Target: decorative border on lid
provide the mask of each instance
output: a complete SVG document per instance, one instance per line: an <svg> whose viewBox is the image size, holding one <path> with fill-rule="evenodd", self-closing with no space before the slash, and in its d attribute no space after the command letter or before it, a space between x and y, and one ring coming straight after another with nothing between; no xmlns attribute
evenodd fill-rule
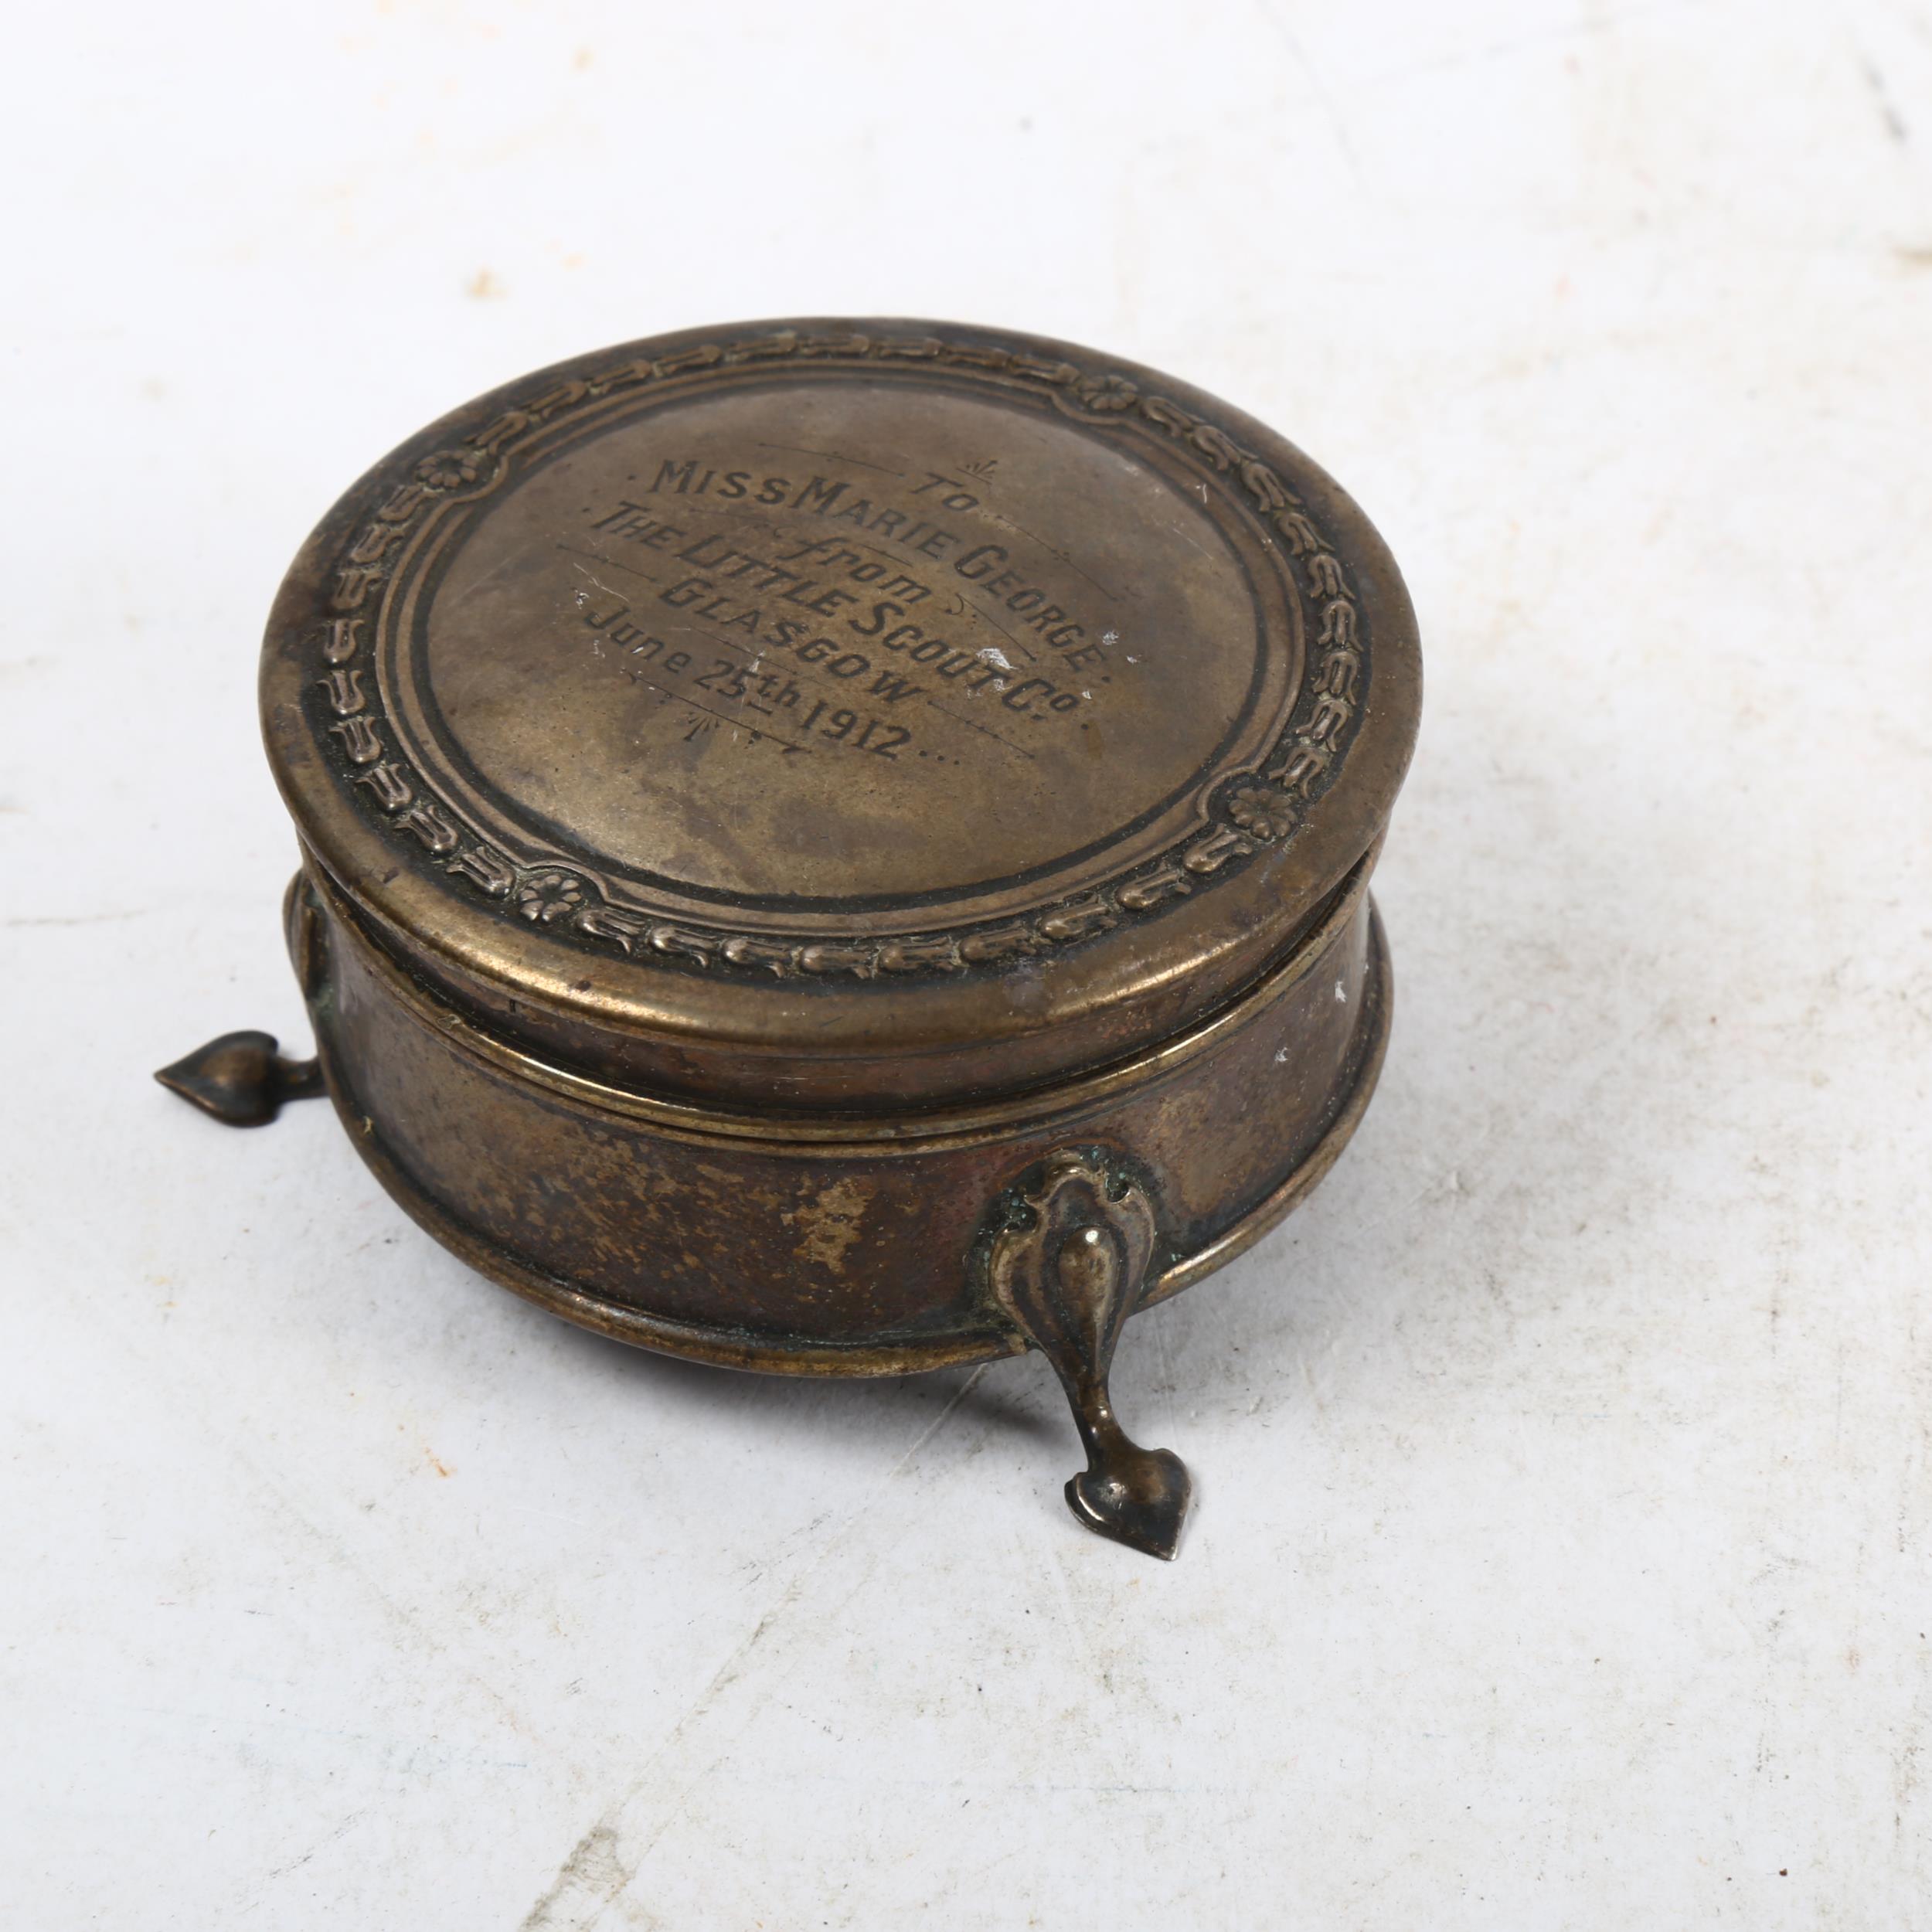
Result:
<svg viewBox="0 0 1932 1932"><path fill-rule="evenodd" d="M421 458L329 567L327 617L315 640L328 733L339 745L345 782L366 793L381 823L413 839L441 869L515 917L635 956L690 967L786 976L951 974L1056 950L1138 919L1297 835L1308 806L1332 781L1359 716L1365 644L1360 596L1339 553L1277 471L1213 423L1124 378L995 345L855 333L815 336L788 330L740 341L701 344L660 357L629 359L589 378L566 377L502 413L457 444ZM600 883L564 862L519 864L480 835L387 738L379 699L362 685L370 629L398 560L418 524L437 505L479 497L497 486L514 452L533 435L583 405L697 371L791 359L897 366L936 364L1039 386L1063 412L1097 425L1140 419L1155 426L1277 537L1298 566L1313 638L1302 691L1282 735L1258 766L1231 775L1218 787L1211 821L1152 862L1024 918L847 943L747 934L721 923L655 919L611 903Z"/></svg>

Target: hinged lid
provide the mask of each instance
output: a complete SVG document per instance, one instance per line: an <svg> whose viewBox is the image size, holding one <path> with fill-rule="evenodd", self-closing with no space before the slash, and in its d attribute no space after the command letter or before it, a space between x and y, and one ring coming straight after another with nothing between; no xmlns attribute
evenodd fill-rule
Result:
<svg viewBox="0 0 1932 1932"><path fill-rule="evenodd" d="M266 637L262 704L270 758L307 847L386 944L471 1012L590 1072L738 1103L877 1107L1026 1084L1134 1051L1207 1014L1277 957L1382 830L1410 752L1420 690L1413 616L1392 560L1358 509L1305 457L1241 413L1164 376L1067 345L983 329L900 321L811 321L690 332L591 355L515 383L450 415L379 464L330 512L291 570Z"/></svg>

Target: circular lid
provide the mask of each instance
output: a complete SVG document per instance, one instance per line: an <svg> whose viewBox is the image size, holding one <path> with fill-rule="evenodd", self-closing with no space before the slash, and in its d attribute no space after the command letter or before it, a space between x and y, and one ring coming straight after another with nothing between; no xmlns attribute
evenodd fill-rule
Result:
<svg viewBox="0 0 1932 1932"><path fill-rule="evenodd" d="M423 431L352 488L311 539L286 579L265 639L262 706L270 760L308 849L379 937L457 1001L583 1068L692 1093L784 1104L885 1106L1022 1084L1132 1051L1204 1015L1276 957L1379 834L1411 750L1420 690L1413 617L1392 559L1352 502L1300 452L1237 411L1165 376L1068 345L985 329L900 321L804 321L689 332L586 356L507 386Z"/></svg>

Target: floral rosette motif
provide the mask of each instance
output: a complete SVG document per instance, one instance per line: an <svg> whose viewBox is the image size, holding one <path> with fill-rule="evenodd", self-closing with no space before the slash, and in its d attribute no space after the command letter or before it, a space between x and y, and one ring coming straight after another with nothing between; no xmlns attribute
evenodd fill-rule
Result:
<svg viewBox="0 0 1932 1932"><path fill-rule="evenodd" d="M1238 787L1228 798L1226 808L1228 818L1250 836L1266 844L1285 835L1293 828L1295 816L1287 799L1279 793L1260 784L1251 783Z"/></svg>
<svg viewBox="0 0 1932 1932"><path fill-rule="evenodd" d="M585 894L579 881L560 871L548 870L532 874L519 886L514 898L517 910L526 920L548 924L571 916L584 903Z"/></svg>

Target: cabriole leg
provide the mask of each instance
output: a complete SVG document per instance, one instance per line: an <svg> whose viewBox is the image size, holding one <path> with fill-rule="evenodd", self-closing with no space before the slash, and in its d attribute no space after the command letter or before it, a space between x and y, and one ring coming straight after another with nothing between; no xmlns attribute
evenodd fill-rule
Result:
<svg viewBox="0 0 1932 1932"><path fill-rule="evenodd" d="M284 1102L322 1096L325 1090L318 1059L291 1060L278 1053L275 1036L255 1029L224 1033L184 1058L157 1071L155 1077L165 1087L225 1124L238 1127L260 1126L274 1120Z"/></svg>
<svg viewBox="0 0 1932 1932"><path fill-rule="evenodd" d="M994 1300L1030 1344L1046 1355L1065 1389L1088 1456L1088 1469L1069 1480L1065 1492L1075 1517L1096 1532L1166 1560L1175 1557L1192 1493L1187 1468L1171 1451L1142 1449L1128 1437L1114 1413L1107 1381L1117 1337L1144 1288L1155 1247L1155 1219L1145 1192L1124 1171L1113 1171L1102 1150L1066 1149L1049 1157L1031 1185L1023 1182L1003 1199L988 1259L988 1281Z"/></svg>

